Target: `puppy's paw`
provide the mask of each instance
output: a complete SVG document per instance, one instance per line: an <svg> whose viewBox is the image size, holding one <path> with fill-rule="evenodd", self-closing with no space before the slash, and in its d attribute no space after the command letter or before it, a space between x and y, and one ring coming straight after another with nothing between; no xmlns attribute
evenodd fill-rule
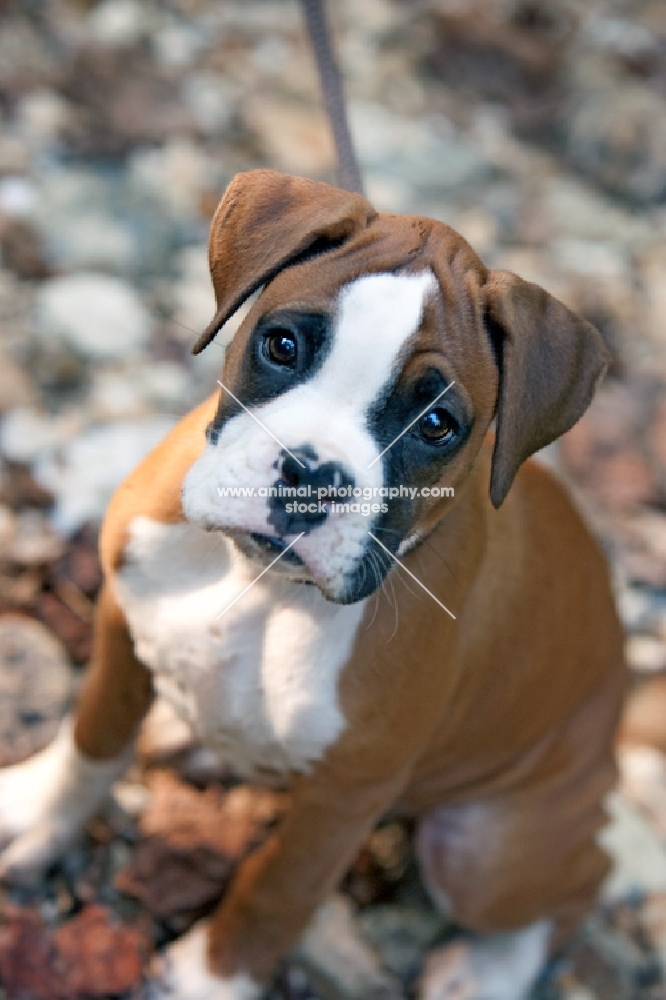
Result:
<svg viewBox="0 0 666 1000"><path fill-rule="evenodd" d="M72 726L67 719L52 743L27 761L0 771L0 845L4 848L0 853L0 878L18 882L28 882L36 880L46 868L64 852L80 832L84 824L102 803L113 781L126 766L126 758L108 762L96 762L84 758L76 748L72 736Z"/></svg>
<svg viewBox="0 0 666 1000"><path fill-rule="evenodd" d="M546 956L550 930L548 922L543 921L516 932L459 939L432 952L426 962L419 989L419 1000L525 1000L540 971Z"/></svg>
<svg viewBox="0 0 666 1000"><path fill-rule="evenodd" d="M214 975L207 969L207 924L201 920L187 933L173 943L154 962L146 992L147 1000L259 1000L263 992L260 986L242 972L226 980Z"/></svg>

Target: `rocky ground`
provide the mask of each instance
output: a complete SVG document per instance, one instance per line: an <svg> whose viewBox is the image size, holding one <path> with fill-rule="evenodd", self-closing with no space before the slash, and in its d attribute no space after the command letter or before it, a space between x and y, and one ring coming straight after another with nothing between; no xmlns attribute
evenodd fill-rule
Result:
<svg viewBox="0 0 666 1000"><path fill-rule="evenodd" d="M188 349L214 311L206 264L207 225L224 186L237 170L264 165L331 181L333 156L296 0L67 0L0 5L0 692L0 758L9 764L47 742L74 693L90 649L91 621L100 578L95 546L98 523L113 488L184 411L213 389L226 338L193 360ZM614 352L613 368L587 415L549 456L566 478L608 552L637 685L666 670L666 8L660 0L340 0L329 3L347 81L352 121L370 196L380 208L433 215L459 228L489 265L506 267L539 282L597 324ZM10 999L137 998L149 956L213 905L238 860L285 809L285 798L240 786L189 748L160 747L146 736L143 755L81 847L35 891L4 893L0 903L0 994ZM666 997L666 877L645 863L620 899L600 906L583 933L537 987L537 1000L655 1000ZM372 835L345 882L363 928L411 991L426 946L450 933L425 900L414 868L408 828L391 822ZM316 997L307 975L293 963L282 971L273 1000ZM666 809L656 786L640 803L657 845L666 835Z"/></svg>

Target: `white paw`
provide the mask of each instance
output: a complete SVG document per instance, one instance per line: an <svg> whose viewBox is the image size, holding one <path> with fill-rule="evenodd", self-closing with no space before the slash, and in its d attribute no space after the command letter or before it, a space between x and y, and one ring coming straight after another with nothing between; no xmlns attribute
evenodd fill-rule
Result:
<svg viewBox="0 0 666 1000"><path fill-rule="evenodd" d="M259 1000L263 990L250 977L242 973L226 979L213 975L207 968L207 928L205 922L199 922L187 933L170 945L154 964L152 977L146 989L147 1000Z"/></svg>
<svg viewBox="0 0 666 1000"><path fill-rule="evenodd" d="M548 922L542 921L516 932L459 939L432 952L426 962L419 989L419 1000L525 1000L538 975L546 957L550 926Z"/></svg>
<svg viewBox="0 0 666 1000"><path fill-rule="evenodd" d="M106 797L113 781L126 767L126 758L108 762L95 762L82 757L73 743L71 722L66 719L53 743L27 761L0 771L0 845L4 848L0 853L0 877L15 881L33 881L65 851Z"/></svg>

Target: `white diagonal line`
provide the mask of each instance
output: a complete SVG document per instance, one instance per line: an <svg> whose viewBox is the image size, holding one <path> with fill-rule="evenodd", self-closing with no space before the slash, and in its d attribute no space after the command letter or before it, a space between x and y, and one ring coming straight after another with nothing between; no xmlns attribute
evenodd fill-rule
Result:
<svg viewBox="0 0 666 1000"><path fill-rule="evenodd" d="M219 379L217 382L243 409L249 415L262 427L264 431L270 435L301 467L305 469L306 467L279 439L258 419L256 415L249 410Z"/></svg>
<svg viewBox="0 0 666 1000"><path fill-rule="evenodd" d="M427 413L442 396L456 383L454 379L445 389L416 416L401 432L367 467L369 469L415 424L421 417Z"/></svg>
<svg viewBox="0 0 666 1000"><path fill-rule="evenodd" d="M258 575L220 614L216 616L216 620L220 618L261 579L266 572L268 572L306 532L301 532L272 562L261 571Z"/></svg>
<svg viewBox="0 0 666 1000"><path fill-rule="evenodd" d="M391 551L371 532L367 533L372 537L402 569L453 619L456 620L456 616L447 608L442 603Z"/></svg>

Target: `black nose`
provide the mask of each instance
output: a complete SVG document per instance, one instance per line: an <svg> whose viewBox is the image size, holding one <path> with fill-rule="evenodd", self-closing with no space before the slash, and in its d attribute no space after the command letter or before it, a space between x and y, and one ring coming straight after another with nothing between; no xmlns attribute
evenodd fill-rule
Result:
<svg viewBox="0 0 666 1000"><path fill-rule="evenodd" d="M295 449L290 453L283 450L278 465L280 477L284 484L293 488L305 488L310 487L312 492L316 494L322 488L337 488L343 485L353 485L352 479L341 463L332 461L320 464L316 452L307 446Z"/></svg>
<svg viewBox="0 0 666 1000"><path fill-rule="evenodd" d="M278 477L274 484L276 494L269 498L270 515L269 521L281 536L306 532L323 523L328 515L328 508L324 502L323 490L335 490L341 487L353 487L354 479L340 462L332 461L320 463L317 452L307 444L287 452L284 448L277 463ZM335 493L330 497L335 500Z"/></svg>

